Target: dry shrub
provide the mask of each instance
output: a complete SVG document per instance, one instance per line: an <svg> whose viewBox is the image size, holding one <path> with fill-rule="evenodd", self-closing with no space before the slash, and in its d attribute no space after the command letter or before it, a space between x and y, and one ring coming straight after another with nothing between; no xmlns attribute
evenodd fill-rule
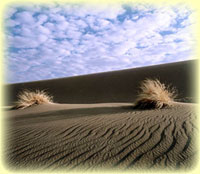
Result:
<svg viewBox="0 0 200 174"><path fill-rule="evenodd" d="M24 91L19 93L18 98L18 102L17 100L15 107L14 105L13 109L25 109L25 108L33 106L33 105L48 104L53 102L53 97L49 95L44 91L42 90L43 91L38 90L34 91L24 90Z"/></svg>
<svg viewBox="0 0 200 174"><path fill-rule="evenodd" d="M149 79L145 79L141 84L140 89L141 90L135 103L134 108L143 109L156 109L154 108L160 109L172 105L176 96L176 89L169 86L165 86L165 84L163 84L157 79L153 80Z"/></svg>

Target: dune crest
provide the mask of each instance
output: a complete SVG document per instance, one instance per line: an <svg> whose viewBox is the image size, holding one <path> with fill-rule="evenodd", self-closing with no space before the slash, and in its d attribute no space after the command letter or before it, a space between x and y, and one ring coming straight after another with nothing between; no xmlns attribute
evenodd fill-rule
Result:
<svg viewBox="0 0 200 174"><path fill-rule="evenodd" d="M6 110L5 124L8 125L4 133L7 143L4 150L5 156L5 164L14 171L22 169L44 169L58 171L61 169L67 170L74 169L88 170L97 169L125 170L129 169L133 171L137 169L159 169L164 170L191 169L195 166L197 150L195 144L198 128L196 124L197 116L196 109L198 105L194 103L188 103L174 102L175 94L174 90L166 85L171 84L177 88L179 93L177 97L179 101L187 97L195 99L193 80L193 75L191 71L191 66L195 61L188 61L176 63L103 73L59 79L8 85L6 89L9 89L10 100L7 105L12 105L17 99L17 94L24 89L31 89L32 91L46 89L54 98L54 104L51 97L47 96L43 93L38 94L42 101L34 99L35 93L25 93L22 97L22 104L18 104L19 109L27 107L26 109ZM138 98L138 86L142 81L142 87L138 102L140 107L161 108L163 109L134 109L133 101ZM145 79L157 79L161 82L149 80L143 81ZM148 105L143 106L147 99ZM29 104L23 105L24 101ZM171 107L163 107L167 105Z"/></svg>

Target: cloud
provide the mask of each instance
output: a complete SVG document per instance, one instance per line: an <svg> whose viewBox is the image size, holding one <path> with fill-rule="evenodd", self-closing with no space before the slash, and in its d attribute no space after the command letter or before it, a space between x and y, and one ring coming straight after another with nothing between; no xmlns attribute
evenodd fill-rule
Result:
<svg viewBox="0 0 200 174"><path fill-rule="evenodd" d="M16 14L16 20L20 22L22 25L22 23L25 24L34 24L35 22L35 18L31 15L33 14L27 11L22 11L24 12L20 12Z"/></svg>
<svg viewBox="0 0 200 174"><path fill-rule="evenodd" d="M100 5L98 6L86 4L69 4L63 5L55 4L44 6L36 5L22 6L14 6L9 8L6 17L6 34L8 46L7 58L9 63L6 66L8 70L8 74L7 81L11 83L63 77L100 72L157 64L191 59L193 55L193 50L195 42L191 27L195 24L194 13L187 6L161 7L156 7L142 4L136 5L118 4L114 5Z"/></svg>

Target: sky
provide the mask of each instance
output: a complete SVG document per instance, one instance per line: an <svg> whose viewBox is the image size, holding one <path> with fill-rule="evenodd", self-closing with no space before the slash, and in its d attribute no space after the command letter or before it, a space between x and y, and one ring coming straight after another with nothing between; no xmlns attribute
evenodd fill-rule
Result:
<svg viewBox="0 0 200 174"><path fill-rule="evenodd" d="M6 69L6 83L16 83L41 80L74 76L95 73L118 70L160 64L187 60L194 59L194 53L195 39L193 33L192 26L195 24L194 13L190 8L184 5L170 6L156 6L149 4L112 4L102 5L80 4L60 4L57 3L45 5L33 4L25 5L11 6L7 8L5 16L5 31L6 45L4 62Z"/></svg>

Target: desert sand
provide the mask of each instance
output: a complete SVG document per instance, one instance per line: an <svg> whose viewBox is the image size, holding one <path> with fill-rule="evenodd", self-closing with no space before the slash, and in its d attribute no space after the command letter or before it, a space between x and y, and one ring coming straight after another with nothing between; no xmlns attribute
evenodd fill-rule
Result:
<svg viewBox="0 0 200 174"><path fill-rule="evenodd" d="M63 169L68 170L117 169L121 170L156 169L166 170L189 169L195 167L197 150L196 145L196 134L197 130L196 121L197 114L196 112L197 104L192 103L195 99L194 89L192 80L195 61L187 61L183 62L139 68L74 77L33 82L17 84L6 85L10 98L6 103L11 106L17 98L16 96L19 91L25 89L46 89L54 98L55 103L35 106L21 110L9 110L5 111L5 133L6 137L5 162L8 168L16 170L19 169L48 169L57 171ZM180 102L175 102L173 106L161 109L139 110L133 108L133 103L137 93L138 83L146 78L158 78L167 84L171 84L178 89Z"/></svg>
<svg viewBox="0 0 200 174"><path fill-rule="evenodd" d="M194 79L195 68L197 64L197 60L192 60L190 61L186 61L174 63L143 67L117 71L85 75L65 78L39 81L23 83L5 85L5 89L8 90L7 99L7 105L12 105L17 99L17 94L24 89L37 90L45 90L54 97L54 102L58 103L81 104L99 103L126 102L133 102L137 96L138 88L139 84L146 78L157 78L163 83L167 84L171 84L178 89L178 100L186 102L194 102L196 98L196 94L194 92L196 85L194 85Z"/></svg>

